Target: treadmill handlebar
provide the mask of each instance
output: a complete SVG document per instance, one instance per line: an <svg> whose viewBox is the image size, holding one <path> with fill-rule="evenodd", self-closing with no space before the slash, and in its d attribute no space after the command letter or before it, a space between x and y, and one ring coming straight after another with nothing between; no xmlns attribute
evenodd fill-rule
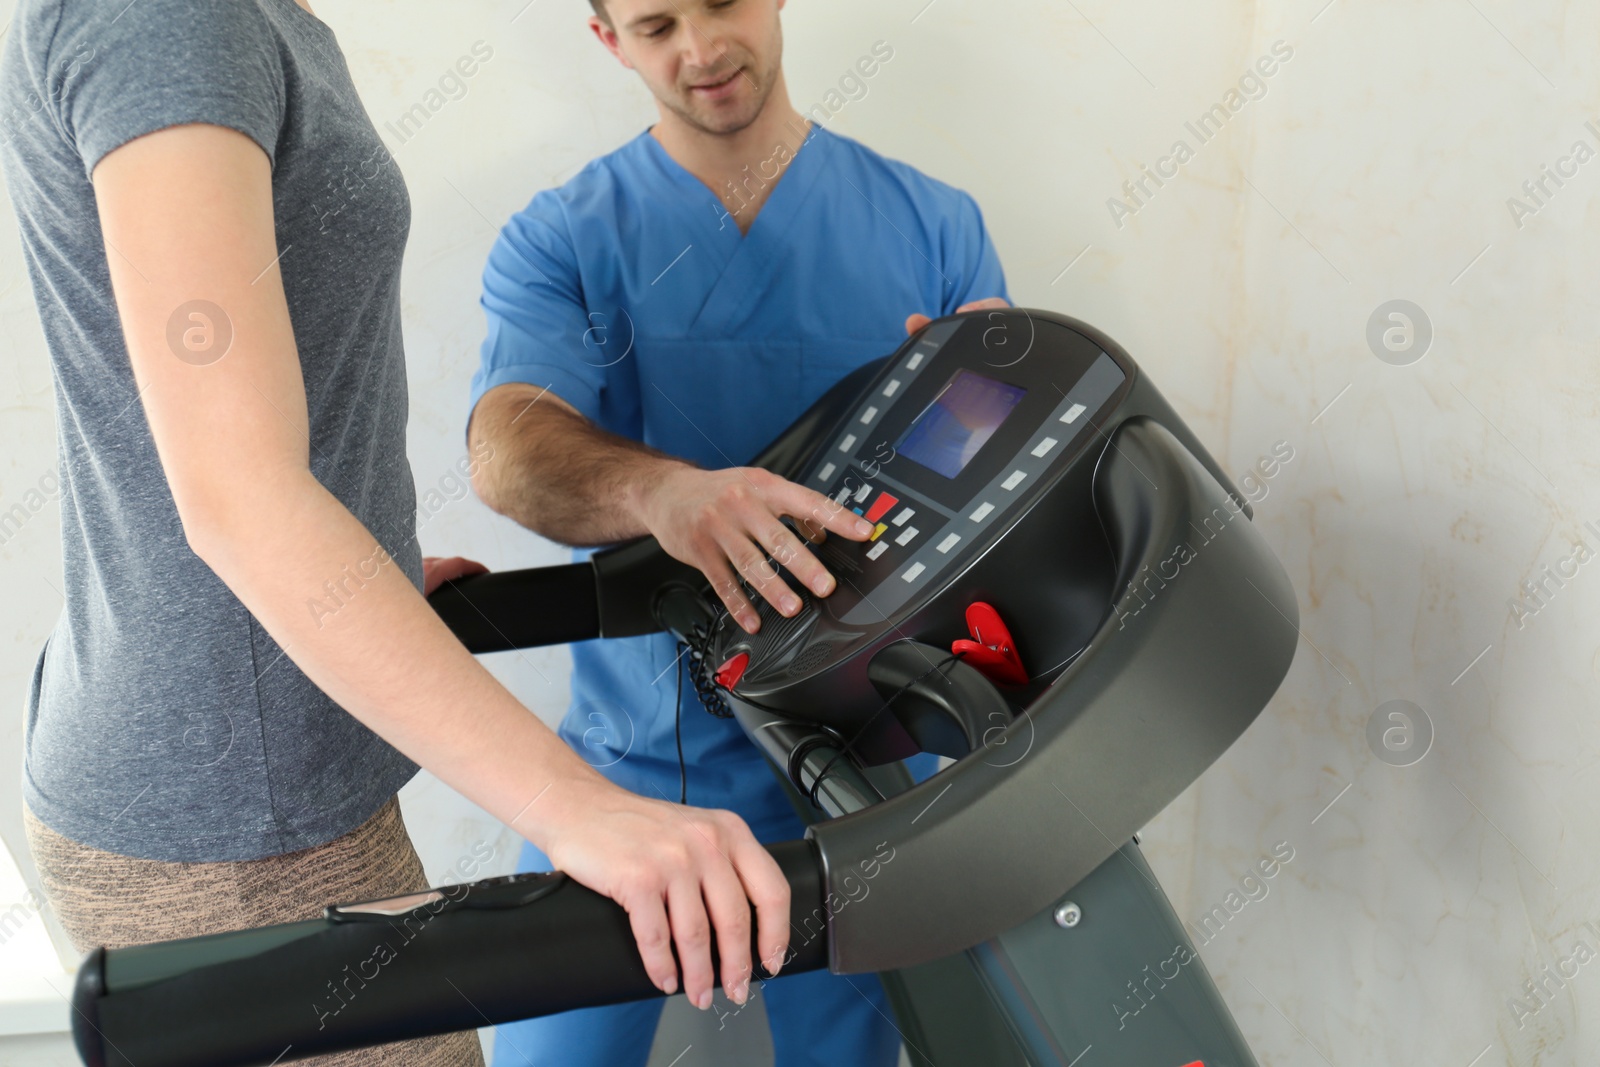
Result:
<svg viewBox="0 0 1600 1067"><path fill-rule="evenodd" d="M467 649L476 654L567 643L595 638L601 633L593 564L587 561L565 565L480 574L445 582L429 598L430 604Z"/></svg>
<svg viewBox="0 0 1600 1067"><path fill-rule="evenodd" d="M662 996L645 971L626 912L613 901L560 874L523 874L438 888L391 900L332 906L318 919L122 949L94 948L79 967L72 1004L74 1043L88 1067L245 1067L485 1026L574 1009ZM801 839L767 846L791 884L791 947L781 973L800 973L827 965L827 912L815 849Z"/></svg>

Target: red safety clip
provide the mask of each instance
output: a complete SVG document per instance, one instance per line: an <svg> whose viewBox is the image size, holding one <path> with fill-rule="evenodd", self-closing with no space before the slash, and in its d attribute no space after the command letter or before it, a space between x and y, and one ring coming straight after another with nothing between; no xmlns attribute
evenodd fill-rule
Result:
<svg viewBox="0 0 1600 1067"><path fill-rule="evenodd" d="M750 657L749 652L741 652L727 659L716 671L714 677L715 683L725 689L731 690L737 685L749 663Z"/></svg>
<svg viewBox="0 0 1600 1067"><path fill-rule="evenodd" d="M993 681L1009 685L1024 685L1029 680L1009 630L994 607L985 602L975 601L967 609L965 615L971 639L958 639L951 644L952 651Z"/></svg>

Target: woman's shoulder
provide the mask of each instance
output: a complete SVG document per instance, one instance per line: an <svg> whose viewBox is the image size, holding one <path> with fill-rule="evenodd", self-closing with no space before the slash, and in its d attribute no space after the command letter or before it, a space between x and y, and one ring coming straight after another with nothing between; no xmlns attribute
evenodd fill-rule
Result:
<svg viewBox="0 0 1600 1067"><path fill-rule="evenodd" d="M83 29L107 33L152 32L167 37L181 36L188 32L205 30L209 27L263 26L281 6L294 4L294 0L231 0L222 4L212 0L70 0L17 0L13 13L12 26L26 34L42 31L51 36Z"/></svg>
<svg viewBox="0 0 1600 1067"><path fill-rule="evenodd" d="M38 85L58 91L95 61L108 65L159 62L202 64L209 53L226 56L275 48L272 24L281 6L294 6L294 0L141 0L17 0L5 49L6 64Z"/></svg>
<svg viewBox="0 0 1600 1067"><path fill-rule="evenodd" d="M296 6L291 0L18 0L0 79L6 99L27 105L13 123L0 116L0 130L62 140L81 156L86 175L106 152L143 132L184 122L211 122L243 130L272 148L285 105L282 35L273 22L288 16L311 18L308 12L279 10ZM28 151L30 140L26 136L17 151ZM41 111L50 121L33 120Z"/></svg>

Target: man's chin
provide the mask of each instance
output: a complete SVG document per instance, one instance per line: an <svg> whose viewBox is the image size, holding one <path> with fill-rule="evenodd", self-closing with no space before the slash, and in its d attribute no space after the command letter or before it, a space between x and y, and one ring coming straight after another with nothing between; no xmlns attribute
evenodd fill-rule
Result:
<svg viewBox="0 0 1600 1067"><path fill-rule="evenodd" d="M747 98L718 105L680 98L672 109L690 125L703 132L714 135L727 135L736 133L750 126L759 116L764 106L766 98L764 94L758 99Z"/></svg>
<svg viewBox="0 0 1600 1067"><path fill-rule="evenodd" d="M711 114L699 117L694 121L705 132L716 135L730 135L738 133L753 124L759 112L753 112L748 114L726 115Z"/></svg>
<svg viewBox="0 0 1600 1067"><path fill-rule="evenodd" d="M690 125L704 133L715 135L731 135L739 132L751 125L759 114L759 110L740 109L736 112L717 109L679 109L678 114Z"/></svg>

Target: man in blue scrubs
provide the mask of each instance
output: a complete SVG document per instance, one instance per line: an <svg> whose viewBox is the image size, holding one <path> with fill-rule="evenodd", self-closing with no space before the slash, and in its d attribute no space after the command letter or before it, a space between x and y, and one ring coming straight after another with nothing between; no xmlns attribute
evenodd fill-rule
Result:
<svg viewBox="0 0 1600 1067"><path fill-rule="evenodd" d="M774 557L821 596L835 581L779 519L817 516L832 534L863 541L871 527L820 495L763 471L741 467L845 373L891 351L924 317L1005 302L1004 274L971 197L810 122L790 104L781 66L780 0L595 0L594 34L656 96L660 122L560 187L540 193L502 229L483 276L488 332L472 387L471 443L494 449L473 483L489 506L559 543L596 546L650 533L673 555L702 569L739 625L753 632L758 619L735 574L787 616L799 609L792 593L763 563ZM571 705L560 732L611 780L641 794L736 812L764 843L801 836L804 828L760 755L731 720L714 718L699 706L669 635L575 644ZM879 980L820 973L775 978L761 986L779 1067L894 1067L900 1042ZM497 1032L494 1067L645 1064L662 1005L659 999L504 1025ZM894 56L882 40L855 67L869 78ZM728 1012L745 1003L749 982L730 975ZM528 845L519 869L551 869L547 858ZM748 907L745 901L705 901L707 909ZM686 776L680 785L679 730Z"/></svg>

